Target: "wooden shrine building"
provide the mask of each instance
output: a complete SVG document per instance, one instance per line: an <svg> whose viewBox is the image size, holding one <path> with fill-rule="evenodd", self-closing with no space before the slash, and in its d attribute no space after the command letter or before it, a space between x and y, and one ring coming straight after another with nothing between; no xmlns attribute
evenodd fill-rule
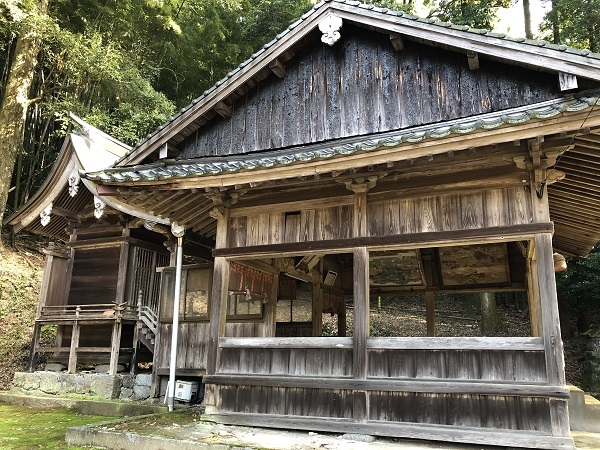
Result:
<svg viewBox="0 0 600 450"><path fill-rule="evenodd" d="M180 291L176 376L203 379L207 413L226 423L430 439L535 448L571 448L563 356L554 276L553 253L585 256L600 238L600 107L600 55L537 41L515 40L496 33L437 22L350 1L331 0L319 4L113 164L82 170L88 204L68 208L65 191L55 191L62 222L75 214L66 265L73 268L59 276L49 262L41 319L55 304L77 310L76 290L85 283L92 304L114 302L135 315L148 305L154 315L151 352L155 396L165 382L170 360L174 293ZM446 336L436 331L436 306L441 295L458 292L525 292L530 326L526 336ZM421 296L427 312L417 336L388 337L372 336L370 300L408 294ZM114 234L107 234L87 215L94 195L114 210ZM178 287L174 258L164 251L174 240L168 230L185 230L181 283ZM39 232L44 230L38 216L46 205L41 201L29 213L20 211L7 222ZM112 267L111 271L75 272L83 248L95 248L89 257ZM73 351L71 316L56 352ZM108 339L125 354L142 347L131 341ZM59 294L53 282L70 276L69 293ZM323 335L323 314L334 316L336 328Z"/></svg>

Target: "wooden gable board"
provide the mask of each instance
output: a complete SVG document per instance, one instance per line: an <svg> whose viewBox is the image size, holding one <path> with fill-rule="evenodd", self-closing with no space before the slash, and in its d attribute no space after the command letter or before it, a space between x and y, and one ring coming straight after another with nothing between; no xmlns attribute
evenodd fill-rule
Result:
<svg viewBox="0 0 600 450"><path fill-rule="evenodd" d="M320 3L254 55L188 106L152 134L118 162L119 167L142 162L163 144L181 134L187 135L198 126L197 120L204 116L213 117L216 105L241 91L246 92L248 83L253 86L269 72L269 65L284 55L294 54L292 49L309 36L323 18L330 14L334 14L344 19L345 23L355 23L395 35L400 35L432 44L490 56L511 63L558 73L564 73L600 81L600 59L587 53L534 41L524 43L482 30L466 31L459 27L427 20L419 20L415 17L345 0L335 0Z"/></svg>

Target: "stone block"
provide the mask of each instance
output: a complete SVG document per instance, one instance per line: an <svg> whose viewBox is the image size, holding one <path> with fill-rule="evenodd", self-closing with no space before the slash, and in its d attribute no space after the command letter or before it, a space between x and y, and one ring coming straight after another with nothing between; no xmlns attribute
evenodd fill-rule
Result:
<svg viewBox="0 0 600 450"><path fill-rule="evenodd" d="M25 389L25 384L27 381L28 375L32 375L31 374L23 372L15 372L13 379L13 386L16 387ZM39 383L38 381L38 385L39 387Z"/></svg>
<svg viewBox="0 0 600 450"><path fill-rule="evenodd" d="M44 393L56 395L61 393L62 389L61 383L58 378L59 373L53 372L38 372L40 381L39 389Z"/></svg>
<svg viewBox="0 0 600 450"><path fill-rule="evenodd" d="M145 386L135 385L133 389L133 399L136 400L144 400L150 397L150 388L149 386Z"/></svg>
<svg viewBox="0 0 600 450"><path fill-rule="evenodd" d="M125 388L132 389L135 383L135 377L131 375L122 375L121 378L122 387Z"/></svg>
<svg viewBox="0 0 600 450"><path fill-rule="evenodd" d="M134 395L134 390L130 388L125 388L125 387L121 389L121 392L119 398L121 400L131 400L133 395Z"/></svg>
<svg viewBox="0 0 600 450"><path fill-rule="evenodd" d="M89 394L91 391L91 379L89 375L78 375L75 379L75 393L80 394Z"/></svg>
<svg viewBox="0 0 600 450"><path fill-rule="evenodd" d="M135 385L142 386L151 386L152 382L152 374L148 373L142 373L144 374L140 374L136 375L135 380Z"/></svg>
<svg viewBox="0 0 600 450"><path fill-rule="evenodd" d="M110 366L109 364L101 364L95 366L94 371L99 374L108 374ZM117 366L117 372L121 372L125 371L125 366L120 364L118 365Z"/></svg>
<svg viewBox="0 0 600 450"><path fill-rule="evenodd" d="M67 369L67 365L60 363L49 363L45 365L45 370L51 372L59 372L63 371Z"/></svg>
<svg viewBox="0 0 600 450"><path fill-rule="evenodd" d="M73 374L61 373L57 373L57 380L60 384L61 388L61 394L68 393L74 393L76 390L76 381L77 375Z"/></svg>
<svg viewBox="0 0 600 450"><path fill-rule="evenodd" d="M117 376L97 374L89 375L90 379L90 394L103 398L112 399L118 398L120 393L121 387L120 378Z"/></svg>

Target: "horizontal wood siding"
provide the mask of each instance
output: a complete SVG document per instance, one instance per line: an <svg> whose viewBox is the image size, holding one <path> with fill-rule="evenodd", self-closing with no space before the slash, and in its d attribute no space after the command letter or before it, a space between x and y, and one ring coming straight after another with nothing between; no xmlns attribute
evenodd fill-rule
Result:
<svg viewBox="0 0 600 450"><path fill-rule="evenodd" d="M231 348L222 348L221 357L221 365L219 369L219 374L259 374L282 375L318 376L352 376L352 353L350 349L327 348Z"/></svg>
<svg viewBox="0 0 600 450"><path fill-rule="evenodd" d="M206 362L209 338L209 322L206 321L202 322L184 322L179 324L179 330L177 352L177 367L180 368L201 370L206 369ZM160 326L159 340L155 346L156 351L158 352L156 362L159 368L164 368L169 366L170 360L171 336L172 324L163 322ZM265 336L265 327L262 322L248 322L244 323L226 323L226 336L244 337Z"/></svg>
<svg viewBox="0 0 600 450"><path fill-rule="evenodd" d="M374 420L394 422L425 423L429 424L489 428L509 430L525 430L547 432L551 431L549 408L549 400L542 398L497 396L411 393L397 392L370 392L369 411L369 419Z"/></svg>
<svg viewBox="0 0 600 450"><path fill-rule="evenodd" d="M504 350L500 351L484 350L447 350L369 350L369 377L386 378L447 379L523 382L546 382L544 351L516 351Z"/></svg>
<svg viewBox="0 0 600 450"><path fill-rule="evenodd" d="M181 157L186 158L254 152L364 134L398 129L459 118L547 100L558 95L558 85L555 75L514 67L480 57L480 68L476 71L469 70L466 55L460 53L407 41L403 51L397 53L390 44L389 35L358 28L345 22L340 41L331 47L318 42L286 63L286 76L281 79L271 75L234 103L232 118L217 117L181 143Z"/></svg>
<svg viewBox="0 0 600 450"><path fill-rule="evenodd" d="M104 304L113 302L116 298L116 291L118 278L120 247L119 245L107 247L84 249L76 249L75 253L68 304L73 305Z"/></svg>
<svg viewBox="0 0 600 450"><path fill-rule="evenodd" d="M436 232L504 226L530 223L532 219L532 210L530 201L524 189L520 187L515 188L495 189L485 191L442 195L374 202L368 205L368 224L370 236L378 236L430 232Z"/></svg>
<svg viewBox="0 0 600 450"><path fill-rule="evenodd" d="M315 417L347 418L352 416L352 405L353 397L351 391L343 390L329 390L302 388L266 388L258 386L214 386L216 399L220 409L233 412L240 412L260 414L276 414Z"/></svg>

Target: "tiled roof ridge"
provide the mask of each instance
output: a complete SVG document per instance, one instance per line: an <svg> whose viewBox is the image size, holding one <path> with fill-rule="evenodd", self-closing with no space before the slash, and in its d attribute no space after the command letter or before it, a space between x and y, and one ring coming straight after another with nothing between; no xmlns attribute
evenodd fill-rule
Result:
<svg viewBox="0 0 600 450"><path fill-rule="evenodd" d="M535 119L545 119L553 117L564 112L576 112L600 105L600 90L594 90L575 97L568 96L534 105L450 121L383 133L360 140L354 139L331 146L315 144L301 150L297 148L287 152L279 151L266 154L229 155L220 157L209 157L199 160L154 163L147 165L106 169L102 171L85 173L85 177L93 181L116 182L152 181L162 179L209 175L270 167L333 157L337 155L347 155L362 151L368 152L386 147L392 147L407 143L417 143L429 139L445 138L451 134L468 134L478 130L494 129L504 125L520 124ZM317 146L322 148L309 149Z"/></svg>
<svg viewBox="0 0 600 450"><path fill-rule="evenodd" d="M516 38L500 33L485 29L480 29L463 25L457 25L435 19L425 18L400 11L383 8L353 0L322 0L269 42L230 72L186 106L173 115L164 123L140 141L115 163L116 165L129 156L138 148L195 105L201 101L211 93L226 82L277 42L286 36L289 32L297 27L318 10L328 3L339 3L366 9L415 21L471 33L530 45L589 57L600 60L600 53L594 53L588 50L581 50L562 45L553 44L543 40L532 40L524 38Z"/></svg>

